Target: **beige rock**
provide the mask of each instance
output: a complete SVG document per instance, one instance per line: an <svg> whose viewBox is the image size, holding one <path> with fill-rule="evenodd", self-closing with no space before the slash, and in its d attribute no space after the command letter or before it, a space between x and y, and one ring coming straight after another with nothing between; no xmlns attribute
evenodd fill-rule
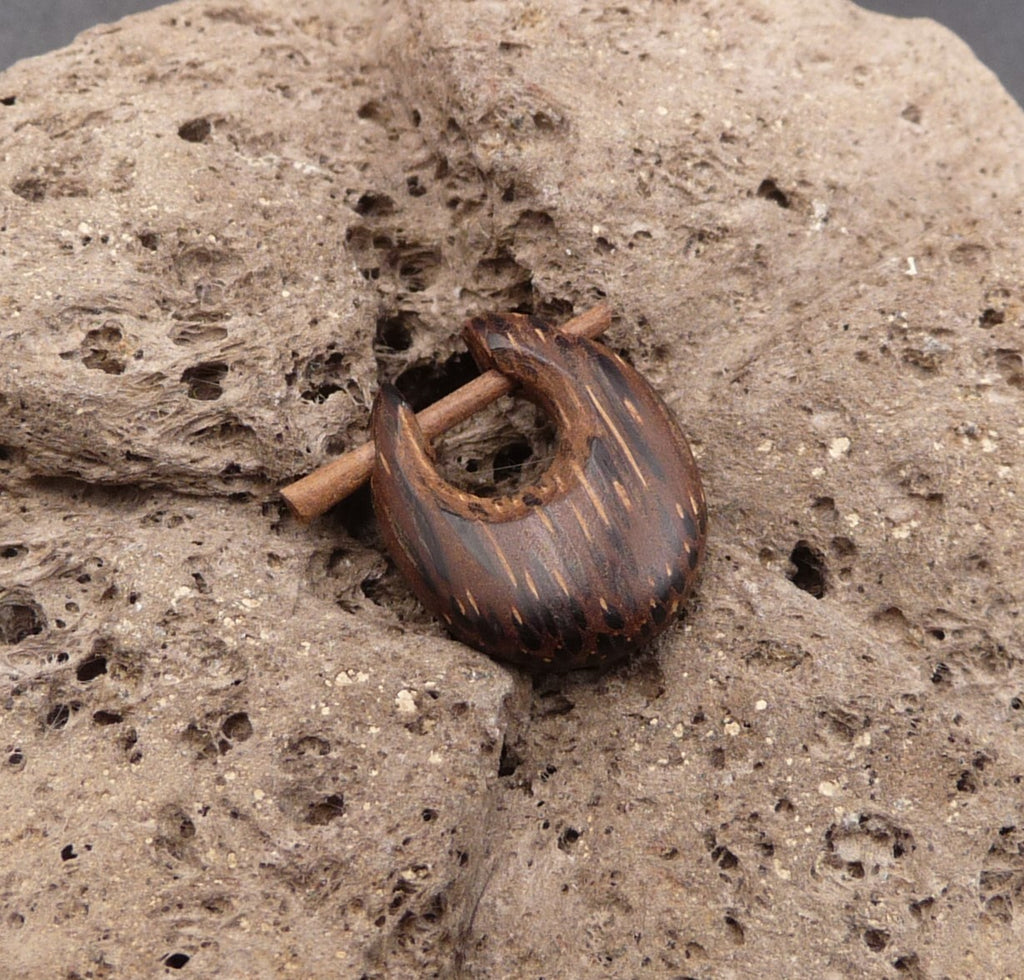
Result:
<svg viewBox="0 0 1024 980"><path fill-rule="evenodd" d="M895 21L835 0L605 3L517 2L189 2L85 33L71 46L0 74L0 644L0 836L3 969L22 977L1008 977L1018 974L1024 887L1022 626L1024 322L1021 197L1024 126L1020 110L955 37L926 21ZM606 296L619 315L610 337L665 395L695 443L712 509L709 561L691 614L646 656L608 676L527 679L448 639L417 607L382 555L364 494L308 529L284 516L275 489L362 439L375 385L390 379L424 402L468 375L457 326L473 311L518 308L562 318ZM444 440L445 472L472 487L504 482L503 462L535 473L549 440L533 409L509 401Z"/></svg>

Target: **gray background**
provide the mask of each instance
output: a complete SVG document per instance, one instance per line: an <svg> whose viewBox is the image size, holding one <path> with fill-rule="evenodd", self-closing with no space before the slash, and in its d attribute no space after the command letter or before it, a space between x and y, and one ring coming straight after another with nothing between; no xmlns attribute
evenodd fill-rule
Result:
<svg viewBox="0 0 1024 980"><path fill-rule="evenodd" d="M868 0L861 0L861 7L903 16L928 16L945 24L967 41L981 60L993 69L1019 104L1024 105L1024 2L1019 0ZM78 32L97 23L113 21L126 14L159 6L155 0L0 0L0 71L22 57L34 55L69 43Z"/></svg>

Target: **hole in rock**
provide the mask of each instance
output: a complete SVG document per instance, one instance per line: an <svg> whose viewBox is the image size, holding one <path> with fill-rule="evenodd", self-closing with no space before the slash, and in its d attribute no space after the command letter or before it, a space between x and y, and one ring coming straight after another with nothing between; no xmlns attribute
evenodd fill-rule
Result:
<svg viewBox="0 0 1024 980"><path fill-rule="evenodd" d="M76 670L76 677L81 682L89 682L107 673L107 658L103 656L91 656L80 664Z"/></svg>
<svg viewBox="0 0 1024 980"><path fill-rule="evenodd" d="M712 859L724 870L732 869L738 866L739 860L734 853L724 846L720 846L715 848L711 855Z"/></svg>
<svg viewBox="0 0 1024 980"><path fill-rule="evenodd" d="M564 852L568 852L581 836L581 831L571 827L566 827L560 834L557 843L558 848Z"/></svg>
<svg viewBox="0 0 1024 980"><path fill-rule="evenodd" d="M390 584L385 576L381 575L374 575L364 578L360 583L360 590L364 596L376 605L381 606L386 606L385 596L388 590Z"/></svg>
<svg viewBox="0 0 1024 980"><path fill-rule="evenodd" d="M117 712L101 709L94 712L92 717L93 723L100 726L105 726L119 724L123 719L123 715Z"/></svg>
<svg viewBox="0 0 1024 980"><path fill-rule="evenodd" d="M745 932L738 920L731 916L725 916L724 921L730 937L735 945L743 945L745 941Z"/></svg>
<svg viewBox="0 0 1024 980"><path fill-rule="evenodd" d="M60 729L66 726L69 720L73 706L66 704L56 704L46 714L44 720L44 724L46 728L54 730Z"/></svg>
<svg viewBox="0 0 1024 980"><path fill-rule="evenodd" d="M181 969L189 962L191 958L188 954L177 952L165 956L162 960L163 964L172 969Z"/></svg>
<svg viewBox="0 0 1024 980"><path fill-rule="evenodd" d="M46 626L46 618L41 606L29 597L13 594L0 599L0 643L16 645L29 636L40 634Z"/></svg>
<svg viewBox="0 0 1024 980"><path fill-rule="evenodd" d="M204 117L200 117L188 121L180 125L178 129L178 134L180 138L186 141L194 143L200 143L205 141L209 136L212 130L212 126L209 120Z"/></svg>
<svg viewBox="0 0 1024 980"><path fill-rule="evenodd" d="M312 755L325 756L329 754L331 746L328 740L318 736L308 735L304 735L295 740L291 747L293 751L300 755Z"/></svg>
<svg viewBox="0 0 1024 980"><path fill-rule="evenodd" d="M329 382L324 382L312 388L304 390L301 394L302 399L317 404L322 404L332 395L345 389L342 385Z"/></svg>
<svg viewBox="0 0 1024 980"><path fill-rule="evenodd" d="M228 716L222 723L222 731L225 736L235 741L246 741L253 735L253 726L246 712L238 712Z"/></svg>
<svg viewBox="0 0 1024 980"><path fill-rule="evenodd" d="M191 322L181 324L174 327L168 332L168 336L172 343L178 346L185 346L202 343L213 343L223 339L228 336L228 330L224 327L202 323Z"/></svg>
<svg viewBox="0 0 1024 980"><path fill-rule="evenodd" d="M68 844L63 847L60 852L61 860L66 861L75 859L79 856L75 853L73 844Z"/></svg>
<svg viewBox="0 0 1024 980"><path fill-rule="evenodd" d="M533 450L529 443L524 440L520 440L503 447L494 455L493 472L495 482L499 484L505 482L516 482L522 474L524 464L533 456Z"/></svg>
<svg viewBox="0 0 1024 980"><path fill-rule="evenodd" d="M409 349L412 343L412 324L416 315L406 312L400 312L394 316L382 317L376 323L375 342L379 348L392 351L403 351Z"/></svg>
<svg viewBox="0 0 1024 980"><path fill-rule="evenodd" d="M915 953L911 953L906 955L898 957L893 961L893 966L897 972L904 973L911 973L917 976L924 976L920 972L919 956Z"/></svg>
<svg viewBox="0 0 1024 980"><path fill-rule="evenodd" d="M38 202L44 199L47 193L47 182L41 178L35 177L29 177L22 180L16 181L10 185L13 193L25 200L31 202Z"/></svg>
<svg viewBox="0 0 1024 980"><path fill-rule="evenodd" d="M962 771L956 783L956 788L959 792L970 793L976 793L978 789L977 781L973 774L969 771Z"/></svg>
<svg viewBox="0 0 1024 980"><path fill-rule="evenodd" d="M383 114L383 106L377 99L371 99L359 106L356 113L358 118L375 121L380 119Z"/></svg>
<svg viewBox="0 0 1024 980"><path fill-rule="evenodd" d="M371 544L376 541L377 531L373 516L372 496L369 483L367 482L347 498L331 509L330 515L350 537L364 544Z"/></svg>
<svg viewBox="0 0 1024 980"><path fill-rule="evenodd" d="M888 944L890 936L888 932L880 929L869 928L864 931L864 942L872 951L879 952L885 949Z"/></svg>
<svg viewBox="0 0 1024 980"><path fill-rule="evenodd" d="M365 216L378 217L388 215L394 212L395 204L392 198L386 194L380 193L366 192L359 197L353 209L360 215Z"/></svg>
<svg viewBox="0 0 1024 980"><path fill-rule="evenodd" d="M779 187L774 180L770 178L765 178L758 187L756 193L758 197L769 200L776 204L781 208L788 209L791 205L790 197L784 192Z"/></svg>
<svg viewBox="0 0 1024 980"><path fill-rule="evenodd" d="M912 916L919 919L934 905L935 899L929 896L918 901L910 903L909 908Z"/></svg>
<svg viewBox="0 0 1024 980"><path fill-rule="evenodd" d="M548 212L527 209L521 212L516 221L515 229L526 234L544 234L555 225L554 217Z"/></svg>
<svg viewBox="0 0 1024 980"><path fill-rule="evenodd" d="M311 824L321 826L326 825L344 814L344 799L342 794L331 794L319 802L310 804L307 822Z"/></svg>
<svg viewBox="0 0 1024 980"><path fill-rule="evenodd" d="M826 562L823 553L810 545L806 540L800 540L789 555L794 570L787 576L796 587L819 599L826 594Z"/></svg>
<svg viewBox="0 0 1024 980"><path fill-rule="evenodd" d="M435 278L441 266L442 257L439 250L431 247L413 245L398 249L396 255L389 257L389 261L395 266L397 274L403 285L409 292L420 292L425 290Z"/></svg>
<svg viewBox="0 0 1024 980"><path fill-rule="evenodd" d="M989 307L981 312L978 322L980 327L988 329L1001 324L1005 321L1005 312Z"/></svg>
<svg viewBox="0 0 1024 980"><path fill-rule="evenodd" d="M197 400L218 400L223 393L221 382L230 370L226 363L217 361L199 363L185 370L181 376L181 382L188 385L188 397Z"/></svg>
<svg viewBox="0 0 1024 980"><path fill-rule="evenodd" d="M303 371L305 386L299 397L316 404L322 404L332 395L345 389L350 380L347 360L343 352L329 348L311 357Z"/></svg>
<svg viewBox="0 0 1024 980"><path fill-rule="evenodd" d="M513 775L522 763L522 759L516 751L506 743L503 743L500 755L498 773L499 777L505 777Z"/></svg>
<svg viewBox="0 0 1024 980"><path fill-rule="evenodd" d="M851 539L841 536L836 536L831 541L831 546L836 555L843 557L849 557L857 553L857 546Z"/></svg>
<svg viewBox="0 0 1024 980"><path fill-rule="evenodd" d="M396 378L394 384L415 411L419 411L470 381L479 374L472 356L467 352L456 352L441 362L414 365L403 372Z"/></svg>
<svg viewBox="0 0 1024 980"><path fill-rule="evenodd" d="M231 898L226 895L216 895L203 900L202 907L205 911L215 915L223 915L229 912L234 908L234 904Z"/></svg>

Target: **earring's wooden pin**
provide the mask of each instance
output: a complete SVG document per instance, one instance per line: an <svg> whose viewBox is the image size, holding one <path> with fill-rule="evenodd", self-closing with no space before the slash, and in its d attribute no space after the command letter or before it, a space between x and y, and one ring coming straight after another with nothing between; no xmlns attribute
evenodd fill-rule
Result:
<svg viewBox="0 0 1024 980"><path fill-rule="evenodd" d="M371 440L281 489L281 495L293 515L302 522L309 522L355 491L371 476L375 457L375 446ZM503 395L508 394L513 386L505 376L494 370L490 370L418 413L417 419L425 435L432 439L473 415ZM601 303L566 322L560 329L570 335L595 338L607 330L611 322L611 310L607 303Z"/></svg>

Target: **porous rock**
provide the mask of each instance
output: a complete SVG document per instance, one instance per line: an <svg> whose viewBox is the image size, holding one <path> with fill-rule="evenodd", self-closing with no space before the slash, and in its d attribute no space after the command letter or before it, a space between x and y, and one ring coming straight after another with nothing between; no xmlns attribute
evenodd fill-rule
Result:
<svg viewBox="0 0 1024 980"><path fill-rule="evenodd" d="M611 3L309 0L187 1L85 33L71 46L0 74L0 650L3 681L0 834L4 968L16 976L695 977L1011 976L1018 970L1024 869L1021 397L1024 384L1021 111L959 41L927 21L893 21L836 0ZM374 387L389 379L422 404L469 375L457 325L475 311L520 309L560 319L605 296L618 314L609 338L663 393L692 438L706 481L713 523L707 568L689 616L647 654L608 675L525 678L450 640L416 606L383 557L364 495L302 528L278 504L275 489L361 440ZM549 439L532 409L510 401L443 442L444 471L469 487L506 486L504 465L530 477Z"/></svg>

